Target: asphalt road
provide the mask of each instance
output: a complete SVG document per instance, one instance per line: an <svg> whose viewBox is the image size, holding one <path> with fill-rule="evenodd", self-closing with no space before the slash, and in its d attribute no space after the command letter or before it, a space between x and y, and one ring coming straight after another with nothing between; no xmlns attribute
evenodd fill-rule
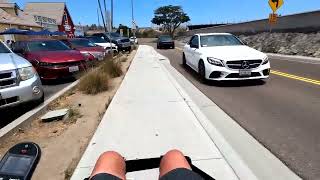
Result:
<svg viewBox="0 0 320 180"><path fill-rule="evenodd" d="M182 54L181 50L175 49L169 50L158 50L158 52L170 59L172 65L207 96L220 107L267 148L286 164L295 172L304 179L320 180L320 94L320 84L313 83L309 79L320 81L320 62L312 61L304 61L300 62L289 58L269 58L273 69L290 75L281 75L271 74L270 78L264 85L263 81L242 81L215 83L212 82L207 85L200 83L195 72L189 68L184 68L181 63L182 58ZM155 43L150 40L140 40L140 44L146 44L155 47Z"/></svg>
<svg viewBox="0 0 320 180"><path fill-rule="evenodd" d="M16 107L11 108L4 110L0 110L0 128L4 127L5 126L16 119L24 114L29 111L35 108L36 106L37 105L27 104L23 104L25 105L20 105ZM68 78L70 79L65 79L52 81L48 82L44 82L43 85L45 96L45 100L46 100L59 91L70 84L75 81L75 78Z"/></svg>

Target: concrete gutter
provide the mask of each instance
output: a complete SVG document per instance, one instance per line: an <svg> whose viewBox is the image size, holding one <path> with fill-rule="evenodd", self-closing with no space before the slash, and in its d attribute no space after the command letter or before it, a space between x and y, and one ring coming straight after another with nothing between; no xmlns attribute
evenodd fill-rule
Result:
<svg viewBox="0 0 320 180"><path fill-rule="evenodd" d="M65 93L74 87L79 83L79 80L78 80L74 82L61 90L52 96L48 99L42 104L34 109L26 113L15 120L6 126L1 129L0 130L0 138L11 135L11 134L15 133L18 129L18 128L26 126L31 121L35 118L43 113L47 110L48 105L52 102L57 99Z"/></svg>
<svg viewBox="0 0 320 180"><path fill-rule="evenodd" d="M220 108L199 90L181 74L174 68L170 64L170 60L162 61L164 66L171 75L181 89L179 90L187 100L189 107L197 114L199 122L216 145L224 157L240 179L247 180L255 179L260 180L268 180L272 179L281 180L299 180L301 179L267 149L262 145L238 124ZM168 59L162 56L161 59Z"/></svg>

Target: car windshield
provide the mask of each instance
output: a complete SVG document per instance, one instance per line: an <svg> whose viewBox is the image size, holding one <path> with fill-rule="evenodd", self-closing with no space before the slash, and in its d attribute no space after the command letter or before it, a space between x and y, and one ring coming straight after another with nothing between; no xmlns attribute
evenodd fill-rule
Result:
<svg viewBox="0 0 320 180"><path fill-rule="evenodd" d="M95 47L96 45L90 41L86 39L74 39L70 40L70 43L75 47Z"/></svg>
<svg viewBox="0 0 320 180"><path fill-rule="evenodd" d="M9 49L2 43L0 43L0 53L11 53Z"/></svg>
<svg viewBox="0 0 320 180"><path fill-rule="evenodd" d="M160 41L172 41L172 37L168 36L161 36L159 37Z"/></svg>
<svg viewBox="0 0 320 180"><path fill-rule="evenodd" d="M110 36L113 37L120 37L122 36L118 33L110 33ZM108 33L108 35L109 35L109 34Z"/></svg>
<svg viewBox="0 0 320 180"><path fill-rule="evenodd" d="M243 45L237 38L232 35L209 35L205 36L201 36L200 38L201 46L204 47L221 46L230 46Z"/></svg>
<svg viewBox="0 0 320 180"><path fill-rule="evenodd" d="M29 51L33 52L34 51L59 51L70 50L70 48L62 42L60 41L30 41L32 42L28 42L28 47Z"/></svg>
<svg viewBox="0 0 320 180"><path fill-rule="evenodd" d="M93 36L95 37L90 37L88 38L91 42L96 43L107 43L107 42L103 37Z"/></svg>

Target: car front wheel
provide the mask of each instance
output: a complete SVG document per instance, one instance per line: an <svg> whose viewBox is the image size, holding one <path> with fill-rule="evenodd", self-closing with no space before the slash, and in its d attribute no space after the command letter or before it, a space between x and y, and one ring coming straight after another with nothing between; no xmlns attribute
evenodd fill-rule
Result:
<svg viewBox="0 0 320 180"><path fill-rule="evenodd" d="M205 71L205 66L203 61L200 61L199 64L198 70L200 81L205 84L207 83L207 81Z"/></svg>
<svg viewBox="0 0 320 180"><path fill-rule="evenodd" d="M185 68L187 64L186 63L186 58L184 52L182 58L182 63Z"/></svg>

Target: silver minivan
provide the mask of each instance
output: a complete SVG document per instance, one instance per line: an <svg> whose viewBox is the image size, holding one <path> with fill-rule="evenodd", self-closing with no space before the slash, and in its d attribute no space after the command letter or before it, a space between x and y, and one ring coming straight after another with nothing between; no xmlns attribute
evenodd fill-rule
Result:
<svg viewBox="0 0 320 180"><path fill-rule="evenodd" d="M9 107L28 102L32 102L41 103L44 101L44 94L42 86L41 81L37 73L30 63L25 59L19 56L14 53L2 42L0 42L0 109L8 108Z"/></svg>

